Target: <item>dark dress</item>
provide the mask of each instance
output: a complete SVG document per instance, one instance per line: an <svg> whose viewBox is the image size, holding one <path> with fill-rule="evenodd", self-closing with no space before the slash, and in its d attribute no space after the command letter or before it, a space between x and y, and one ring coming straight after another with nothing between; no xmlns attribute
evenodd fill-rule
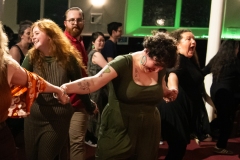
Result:
<svg viewBox="0 0 240 160"><path fill-rule="evenodd" d="M159 72L158 80L158 84L150 86L141 86L135 83L133 79L133 66L132 55L126 55L124 56L118 56L108 64L117 72L118 76L109 83L109 102L102 113L97 152L96 155L97 159L102 160L123 159L150 160L156 160L158 157L158 152L160 137L160 117L159 112L156 106L162 99L163 94L161 81L166 71L163 70Z"/></svg>
<svg viewBox="0 0 240 160"><path fill-rule="evenodd" d="M168 73L172 72L176 74L178 78L179 82L179 93L176 101L169 103L162 102L159 106L162 120L162 134L164 139L176 139L181 140L182 143L188 144L190 141L190 133L196 132L195 133L201 141L205 134L210 134L210 127L206 110L204 102L202 98L202 86L204 77L201 71L197 65L190 59L180 54L179 61L179 67L176 69L169 70Z"/></svg>
<svg viewBox="0 0 240 160"><path fill-rule="evenodd" d="M219 148L226 148L228 139L231 133L237 107L239 103L240 98L239 93L240 95L240 88L239 90L240 84L240 63L238 59L236 57L236 60L228 65L224 65L222 69L218 79L213 75L213 79L212 84L210 90L211 97L215 106L217 110L217 118L212 121L211 123L213 127L213 128L217 128L220 129L220 134L218 139L217 146ZM213 61L210 61L210 62L203 70L204 75L209 74L211 71Z"/></svg>

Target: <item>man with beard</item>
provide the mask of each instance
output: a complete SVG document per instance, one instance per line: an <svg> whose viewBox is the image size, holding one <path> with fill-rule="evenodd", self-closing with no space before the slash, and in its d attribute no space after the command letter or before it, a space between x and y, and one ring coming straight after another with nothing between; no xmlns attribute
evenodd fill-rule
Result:
<svg viewBox="0 0 240 160"><path fill-rule="evenodd" d="M107 61L108 62L112 61L117 55L117 53L116 44L119 38L121 38L122 32L122 23L116 22L112 22L108 24L107 28L108 34L109 32L110 37L105 43L104 48L103 48L101 53L102 53L104 57Z"/></svg>
<svg viewBox="0 0 240 160"><path fill-rule="evenodd" d="M85 135L87 130L87 126L88 116L86 110L86 106L76 94L74 94L70 96L70 100L72 105L74 109L74 113L71 120L70 125L69 133L70 145L70 159L73 160L85 160ZM81 35L81 33L84 27L84 17L83 13L81 9L77 7L73 7L68 9L65 13L65 22L64 20L65 29L64 33L75 47L77 48L80 53L83 60L83 63L86 67L88 59L87 55ZM82 73L83 77L87 77L86 68L82 68Z"/></svg>

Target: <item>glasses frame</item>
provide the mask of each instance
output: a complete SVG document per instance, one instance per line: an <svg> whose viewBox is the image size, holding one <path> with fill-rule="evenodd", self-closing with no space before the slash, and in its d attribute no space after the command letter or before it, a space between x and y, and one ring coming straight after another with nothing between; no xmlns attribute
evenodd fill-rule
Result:
<svg viewBox="0 0 240 160"><path fill-rule="evenodd" d="M79 23L84 23L84 19L80 18L71 18L67 20L64 21L67 21L72 24L74 24L76 21L77 25Z"/></svg>

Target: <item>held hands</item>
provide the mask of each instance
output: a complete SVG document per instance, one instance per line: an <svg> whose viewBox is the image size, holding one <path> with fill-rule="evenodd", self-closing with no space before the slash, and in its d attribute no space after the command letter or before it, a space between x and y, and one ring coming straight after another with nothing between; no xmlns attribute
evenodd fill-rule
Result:
<svg viewBox="0 0 240 160"><path fill-rule="evenodd" d="M164 93L164 94L163 98L166 103L174 101L177 97L178 93L178 90L176 89L166 89Z"/></svg>
<svg viewBox="0 0 240 160"><path fill-rule="evenodd" d="M56 87L58 88L58 92L54 93L53 92L53 97L57 99L58 99L61 104L66 104L70 102L70 97L66 94L65 90L61 87Z"/></svg>

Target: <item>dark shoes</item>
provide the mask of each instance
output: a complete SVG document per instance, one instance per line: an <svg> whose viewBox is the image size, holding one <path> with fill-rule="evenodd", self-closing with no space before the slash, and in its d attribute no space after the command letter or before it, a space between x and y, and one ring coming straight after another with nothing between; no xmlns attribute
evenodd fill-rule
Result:
<svg viewBox="0 0 240 160"><path fill-rule="evenodd" d="M219 148L215 146L214 149L214 153L224 155L232 155L235 154L231 151L223 148Z"/></svg>

